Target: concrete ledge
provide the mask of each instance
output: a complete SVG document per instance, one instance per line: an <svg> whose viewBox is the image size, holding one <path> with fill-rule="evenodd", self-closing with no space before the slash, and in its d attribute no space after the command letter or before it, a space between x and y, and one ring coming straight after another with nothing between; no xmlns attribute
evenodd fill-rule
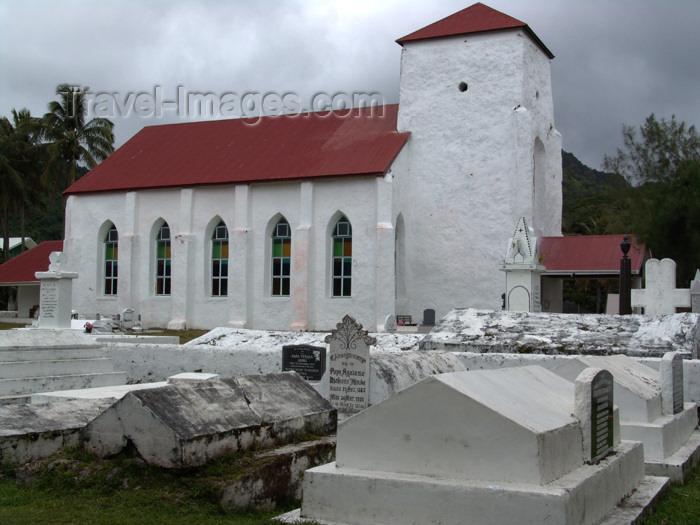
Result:
<svg viewBox="0 0 700 525"><path fill-rule="evenodd" d="M252 462L259 466L225 486L222 491L221 506L231 509L256 508L262 510L271 510L281 504L301 500L302 490L301 483L304 473L307 469L333 461L335 456L335 437L326 437L317 440L289 445L254 456Z"/></svg>
<svg viewBox="0 0 700 525"><path fill-rule="evenodd" d="M677 452L671 456L661 461L650 460L646 460L645 465L645 471L648 476L659 476L668 477L674 483L682 484L687 476L700 462L700 430L696 429L685 444L681 446Z"/></svg>
<svg viewBox="0 0 700 525"><path fill-rule="evenodd" d="M660 477L646 476L634 492L627 497L608 515L598 525L636 525L642 522L650 513L659 498L667 488L670 482L668 478L664 477Z"/></svg>
<svg viewBox="0 0 700 525"><path fill-rule="evenodd" d="M42 459L51 455L64 446L70 446L78 443L78 431L110 405L100 401L80 400L71 402L61 402L39 405L9 405L0 407L0 463L5 464L20 463Z"/></svg>
<svg viewBox="0 0 700 525"><path fill-rule="evenodd" d="M70 401L79 399L90 400L101 400L107 403L111 403L120 399L129 392L136 390L161 387L169 384L165 382L150 383L131 385L122 385L72 390L66 390L33 394L31 396L31 403L37 404L60 401Z"/></svg>
<svg viewBox="0 0 700 525"><path fill-rule="evenodd" d="M301 518L321 523L364 524L389 523L415 524L436 523L462 525L467 514L471 525L502 523L543 523L575 525L596 524L637 488L644 479L642 447L640 443L622 441L615 454L606 458L596 465L585 465L555 481L544 485L520 483L482 482L346 468L338 468L332 463L308 470L304 477L304 489Z"/></svg>

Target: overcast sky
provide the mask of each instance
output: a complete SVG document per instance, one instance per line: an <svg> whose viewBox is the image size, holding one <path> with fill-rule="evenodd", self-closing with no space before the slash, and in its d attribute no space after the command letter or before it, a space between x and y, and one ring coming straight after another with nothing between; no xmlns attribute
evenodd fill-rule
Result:
<svg viewBox="0 0 700 525"><path fill-rule="evenodd" d="M130 1L0 0L0 115L9 116L11 109L27 107L37 117L45 112L48 101L56 99L55 87L64 82L89 86L93 93L113 92L126 109L129 94L146 93L152 98L157 85L163 101L176 100L179 86L188 92L231 93L297 93L305 105L317 93L379 92L388 103L397 103L401 48L394 40L471 5L471 0L412 1L408 0L292 1ZM563 147L593 168L600 168L604 153L612 154L621 142L621 124L640 125L651 112L667 119L673 114L689 124L700 125L700 0L486 0L486 4L528 24L553 53L552 70L556 126L563 136ZM178 121L177 110L165 107L159 116L141 117L132 110L127 117L114 117L118 147L144 126Z"/></svg>

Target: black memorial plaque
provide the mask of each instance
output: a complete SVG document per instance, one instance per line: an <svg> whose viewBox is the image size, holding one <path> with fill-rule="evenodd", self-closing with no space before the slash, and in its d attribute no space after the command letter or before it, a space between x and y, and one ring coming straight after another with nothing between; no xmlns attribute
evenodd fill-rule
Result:
<svg viewBox="0 0 700 525"><path fill-rule="evenodd" d="M283 345L282 366L283 371L295 371L307 381L320 381L325 371L326 365L326 348L307 345Z"/></svg>
<svg viewBox="0 0 700 525"><path fill-rule="evenodd" d="M591 457L592 463L596 463L608 454L613 446L613 376L608 370L601 370L594 378L591 385Z"/></svg>

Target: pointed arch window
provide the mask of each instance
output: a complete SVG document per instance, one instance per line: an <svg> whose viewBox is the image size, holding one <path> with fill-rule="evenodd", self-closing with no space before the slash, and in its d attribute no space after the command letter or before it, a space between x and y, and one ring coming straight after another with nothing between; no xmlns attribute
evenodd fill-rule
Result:
<svg viewBox="0 0 700 525"><path fill-rule="evenodd" d="M333 248L332 261L332 297L347 297L351 296L352 266L352 228L350 223L344 215L336 223L332 233L332 244Z"/></svg>
<svg viewBox="0 0 700 525"><path fill-rule="evenodd" d="M212 296L227 296L228 274L229 242L228 229L222 220L214 229L211 240L212 240Z"/></svg>
<svg viewBox="0 0 700 525"><path fill-rule="evenodd" d="M104 241L104 295L116 295L118 286L118 231L113 224L106 234Z"/></svg>
<svg viewBox="0 0 700 525"><path fill-rule="evenodd" d="M167 223L164 223L157 232L156 239L156 295L171 295L171 242L170 229Z"/></svg>
<svg viewBox="0 0 700 525"><path fill-rule="evenodd" d="M291 230L289 224L283 217L277 223L273 229L272 236L272 269L271 273L272 281L272 296L290 296L291 270Z"/></svg>

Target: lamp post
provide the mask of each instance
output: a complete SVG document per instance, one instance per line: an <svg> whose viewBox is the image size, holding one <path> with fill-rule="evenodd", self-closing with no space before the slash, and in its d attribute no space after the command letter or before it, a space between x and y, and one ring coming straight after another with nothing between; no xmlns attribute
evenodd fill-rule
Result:
<svg viewBox="0 0 700 525"><path fill-rule="evenodd" d="M631 245L626 235L620 245L623 255L620 261L619 300L619 314L623 315L632 314L631 301L631 260L628 255Z"/></svg>

